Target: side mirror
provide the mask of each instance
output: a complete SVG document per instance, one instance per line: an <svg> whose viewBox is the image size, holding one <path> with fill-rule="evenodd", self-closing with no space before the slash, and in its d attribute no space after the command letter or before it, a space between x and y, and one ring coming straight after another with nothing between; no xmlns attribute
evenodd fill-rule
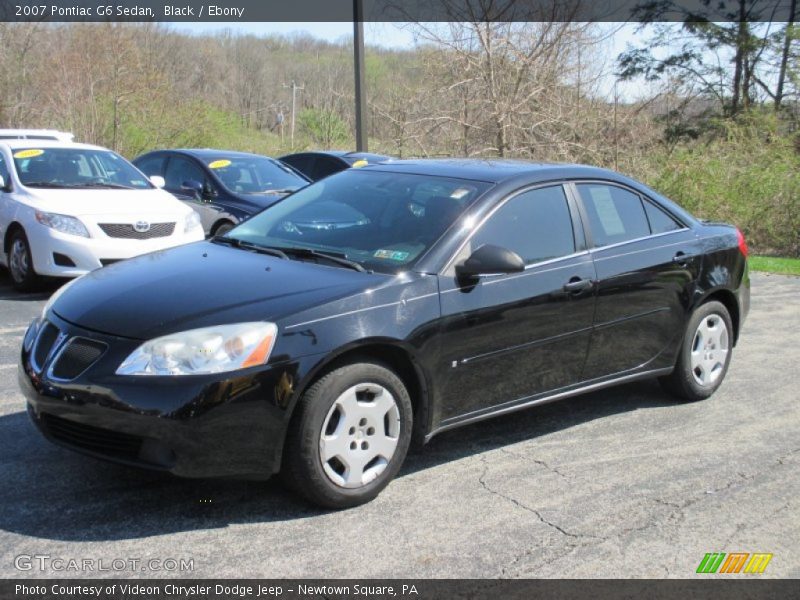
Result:
<svg viewBox="0 0 800 600"><path fill-rule="evenodd" d="M524 271L525 266L524 262L520 256L514 252L505 248L489 244L485 244L476 249L467 259L456 265L456 273L459 278L469 279L492 274L504 274Z"/></svg>
<svg viewBox="0 0 800 600"><path fill-rule="evenodd" d="M183 182L181 186L181 190L186 191L196 199L198 200L202 199L203 195L203 185L201 182L194 180L188 180Z"/></svg>
<svg viewBox="0 0 800 600"><path fill-rule="evenodd" d="M149 177L150 182L155 186L160 189L164 188L166 184L165 179L161 176L153 175Z"/></svg>

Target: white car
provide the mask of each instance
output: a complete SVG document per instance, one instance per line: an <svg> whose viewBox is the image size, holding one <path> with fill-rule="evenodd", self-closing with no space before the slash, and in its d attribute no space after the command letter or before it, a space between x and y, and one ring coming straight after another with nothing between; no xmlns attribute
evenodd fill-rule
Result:
<svg viewBox="0 0 800 600"><path fill-rule="evenodd" d="M119 260L203 239L204 235L198 214L159 187L164 182L158 178L150 180L125 159L110 150L93 145L35 140L1 140L0 146L0 238L2 242L0 263L8 266L14 287L22 291L34 290L42 277L75 277Z"/></svg>
<svg viewBox="0 0 800 600"><path fill-rule="evenodd" d="M65 142L74 142L74 134L68 132L64 132L56 130L44 129L0 129L0 140L17 139L44 140L53 140Z"/></svg>

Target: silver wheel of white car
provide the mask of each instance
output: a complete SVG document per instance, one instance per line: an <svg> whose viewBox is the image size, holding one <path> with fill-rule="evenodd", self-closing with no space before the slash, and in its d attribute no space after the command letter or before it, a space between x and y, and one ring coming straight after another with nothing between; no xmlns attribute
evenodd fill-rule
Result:
<svg viewBox="0 0 800 600"><path fill-rule="evenodd" d="M23 240L19 237L14 239L10 249L9 264L11 275L15 282L20 283L26 279L30 266L30 262L27 248Z"/></svg>
<svg viewBox="0 0 800 600"><path fill-rule="evenodd" d="M357 488L369 484L383 472L393 457L399 440L400 430L400 414L395 398L387 389L377 384L367 383L350 387L335 400L324 421L319 443L320 457L326 476L337 485L347 488Z"/></svg>
<svg viewBox="0 0 800 600"><path fill-rule="evenodd" d="M37 274L35 273L29 245L25 234L20 228L12 233L8 254L8 265L13 285L18 291L31 291L35 290L41 281Z"/></svg>

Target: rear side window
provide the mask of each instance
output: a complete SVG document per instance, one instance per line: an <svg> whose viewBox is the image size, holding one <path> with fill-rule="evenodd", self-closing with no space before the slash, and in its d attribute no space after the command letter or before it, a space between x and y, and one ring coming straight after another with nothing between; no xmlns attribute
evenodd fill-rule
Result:
<svg viewBox="0 0 800 600"><path fill-rule="evenodd" d="M308 176L310 176L310 169L313 159L313 157L307 154L299 154L285 157L280 160Z"/></svg>
<svg viewBox="0 0 800 600"><path fill-rule="evenodd" d="M311 170L310 177L315 181L336 173L344 169L345 167L335 160L318 156L315 160L313 168Z"/></svg>
<svg viewBox="0 0 800 600"><path fill-rule="evenodd" d="M138 160L134 163L139 170L149 177L154 175L163 176L164 156L162 155L157 155Z"/></svg>
<svg viewBox="0 0 800 600"><path fill-rule="evenodd" d="M9 182L9 171L3 155L0 152L0 177L2 177L6 186Z"/></svg>
<svg viewBox="0 0 800 600"><path fill-rule="evenodd" d="M571 254L575 252L574 234L566 197L562 186L558 185L528 191L518 195L507 202L492 215L471 240L472 251L487 243L507 248L519 254L526 264L530 264Z"/></svg>
<svg viewBox="0 0 800 600"><path fill-rule="evenodd" d="M652 203L648 201L644 201L645 210L649 223L652 234L663 233L676 230L683 228L681 224L663 210Z"/></svg>
<svg viewBox="0 0 800 600"><path fill-rule="evenodd" d="M639 195L616 186L600 184L577 184L577 188L586 209L595 246L604 246L643 237L650 235L650 229L643 205Z"/></svg>

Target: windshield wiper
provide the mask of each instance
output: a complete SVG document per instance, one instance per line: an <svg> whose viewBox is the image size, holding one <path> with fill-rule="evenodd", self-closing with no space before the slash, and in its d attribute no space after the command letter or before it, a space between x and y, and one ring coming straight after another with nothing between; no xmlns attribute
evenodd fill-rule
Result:
<svg viewBox="0 0 800 600"><path fill-rule="evenodd" d="M134 189L138 189L133 187L120 184L99 182L91 182L87 183L77 184L70 187L91 188L121 189L125 189L129 190Z"/></svg>
<svg viewBox="0 0 800 600"><path fill-rule="evenodd" d="M357 262L347 259L345 254L324 252L312 249L299 247L281 247L273 249L281 251L286 255L295 256L301 258L317 258L326 260L355 270L361 272L369 272L362 265Z"/></svg>
<svg viewBox="0 0 800 600"><path fill-rule="evenodd" d="M43 181L35 181L33 182L23 182L23 185L27 187L32 187L55 188L67 188L74 187L69 185L51 182Z"/></svg>
<svg viewBox="0 0 800 600"><path fill-rule="evenodd" d="M210 241L215 243L219 243L254 252L274 256L288 260L289 256L280 249L260 245L230 237L217 235L212 237Z"/></svg>
<svg viewBox="0 0 800 600"><path fill-rule="evenodd" d="M262 194L288 194L294 192L299 188L293 188L273 189L263 190L255 193Z"/></svg>

